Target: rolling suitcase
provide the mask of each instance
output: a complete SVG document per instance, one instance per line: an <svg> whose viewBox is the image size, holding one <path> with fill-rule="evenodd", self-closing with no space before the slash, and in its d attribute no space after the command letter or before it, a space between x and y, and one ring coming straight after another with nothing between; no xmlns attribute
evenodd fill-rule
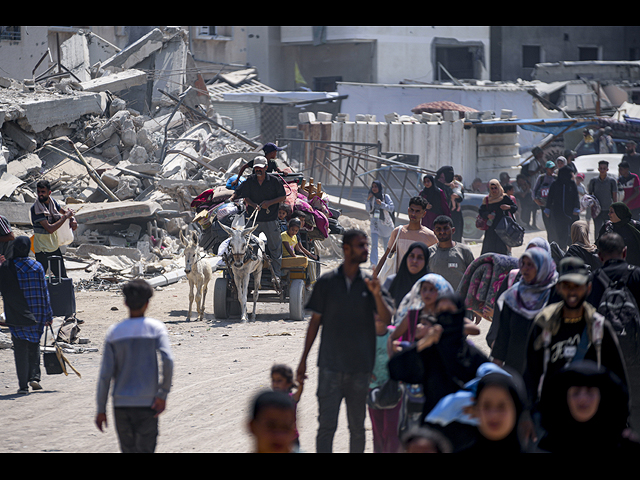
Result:
<svg viewBox="0 0 640 480"><path fill-rule="evenodd" d="M72 278L62 278L51 275L47 280L47 285L49 293L50 301L54 317L70 317L75 316L76 310L76 303L73 282ZM50 257L49 262L57 260L60 264L63 261L61 257Z"/></svg>

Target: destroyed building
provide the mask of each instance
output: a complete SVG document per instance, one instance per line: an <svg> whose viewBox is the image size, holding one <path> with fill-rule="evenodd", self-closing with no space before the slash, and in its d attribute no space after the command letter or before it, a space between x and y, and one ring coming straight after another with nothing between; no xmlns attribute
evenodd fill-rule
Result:
<svg viewBox="0 0 640 480"><path fill-rule="evenodd" d="M191 220L190 202L203 191L225 183L230 160L224 155L254 151L261 145L222 125L223 121L210 107L209 95L201 77L193 67L185 37L179 29L154 30L130 46L94 63L85 47L88 36L81 32L62 44L61 64L66 75L50 75L31 82L0 78L0 211L18 233L31 234L30 208L36 198L35 187L40 178L50 180L54 198L75 211L78 224L74 241L66 250L66 255L94 265L99 256L102 266L118 274L164 271L181 248L177 235ZM159 64L184 74L178 81L148 74L146 69ZM213 166L208 164L222 155L226 160Z"/></svg>
<svg viewBox="0 0 640 480"><path fill-rule="evenodd" d="M228 198L232 192L226 189L227 180L247 161L262 153L262 145L273 139L264 139L264 132L233 124L235 120L225 116L220 100L224 93L278 93L256 81L255 69L217 76L207 85L195 65L185 32L175 26L155 29L121 51L106 43L100 49L101 39L92 33L79 32L60 45L60 62L38 77L23 81L0 77L0 213L6 217L18 234L32 235L30 209L36 198L36 183L42 179L50 180L53 198L74 211L78 226L72 243L64 247L65 262L91 273L91 281L109 285L132 277L162 275L180 270L182 246L179 232L191 228L201 230L209 225L206 211L193 209L193 202L199 196L215 190L216 198ZM303 92L293 102L313 103L318 97L317 93ZM283 99L275 99L271 111L278 110ZM256 103L250 99L236 103L236 107ZM287 168L285 151L277 161ZM158 70L174 72L171 76L159 74ZM278 135L286 127L280 122Z"/></svg>

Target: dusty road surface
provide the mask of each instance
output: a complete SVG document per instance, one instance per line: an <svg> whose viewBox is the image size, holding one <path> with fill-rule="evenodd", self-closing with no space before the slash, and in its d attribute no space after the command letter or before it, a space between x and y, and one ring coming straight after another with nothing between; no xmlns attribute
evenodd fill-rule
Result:
<svg viewBox="0 0 640 480"><path fill-rule="evenodd" d="M288 303L258 303L258 313L255 321L242 324L238 318L216 319L213 314L213 280L207 297L205 319L199 322L194 311L191 321L187 321L188 299L188 282L184 280L174 284L157 288L147 314L162 321L168 329L175 362L173 385L168 398L167 409L160 417L160 432L157 453L199 452L250 452L251 440L245 427L250 399L259 389L270 387L270 368L275 363L285 363L296 369L302 352L308 317L303 321L290 321ZM89 289L76 291L77 317L84 320L79 336L90 340L83 353L65 354L69 361L80 372L81 378L70 370L69 375L47 375L43 366L42 389L25 396L16 394L18 386L12 349L0 349L0 401L3 417L0 432L0 452L118 452L119 448L112 418L110 399L108 409L108 428L103 434L94 426L96 382L101 360L104 336L108 327L127 316L122 296L117 289L102 291ZM308 379L299 407L298 425L303 450L314 451L317 408L315 393L317 371L315 364L318 341L308 361ZM336 452L348 452L348 434L345 416L343 412L334 445ZM368 425L367 449L371 450L370 430ZM8 327L2 327L0 331L9 335ZM54 329L61 319L56 317Z"/></svg>
<svg viewBox="0 0 640 480"><path fill-rule="evenodd" d="M183 281L159 288L152 299L148 315L163 321L167 326L175 359L173 386L168 398L167 409L160 417L160 432L157 453L239 453L251 451L252 442L246 428L248 407L252 396L261 389L270 387L270 368L275 363L285 363L296 369L302 352L308 319L297 321L289 320L288 304L259 303L256 321L242 324L238 318L216 319L213 314L213 280L210 285L206 303L206 315L204 321L187 320L188 300L188 282ZM108 407L108 428L103 434L94 426L96 382L101 360L104 336L108 327L127 316L121 295L117 289L112 291L80 290L76 292L78 318L85 320L79 337L89 339L86 352L65 355L81 375L47 375L43 369L42 390L25 396L19 395L12 349L0 349L0 406L2 413L2 427L0 431L0 453L66 452L118 452L119 448L112 418L111 400ZM314 452L317 423L317 403L315 395L317 373L316 358L319 340L316 341L308 362L308 378L298 409L298 426L303 451ZM343 404L333 452L348 452L349 438L345 410ZM484 320L480 323L482 334L471 339L486 352L485 336L490 324ZM366 453L372 452L370 421L366 419L367 436ZM328 268L338 266L338 259L328 260ZM471 246L475 256L480 256L479 244ZM519 256L525 247L518 247L512 255ZM526 234L525 242L541 232ZM8 335L8 328L2 327L0 331Z"/></svg>

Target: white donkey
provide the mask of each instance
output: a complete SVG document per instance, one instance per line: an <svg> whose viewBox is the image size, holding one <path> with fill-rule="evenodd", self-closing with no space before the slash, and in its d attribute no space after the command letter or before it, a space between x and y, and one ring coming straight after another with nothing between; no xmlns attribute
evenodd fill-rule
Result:
<svg viewBox="0 0 640 480"><path fill-rule="evenodd" d="M220 225L230 237L229 243L223 255L227 258L227 263L230 267L238 295L238 300L241 306L241 321L247 322L247 299L250 276L253 275L254 282L253 305L253 312L250 320L255 320L256 314L256 308L262 274L264 244L263 240L250 234L258 227L256 226L246 228L242 225L233 227L228 227L220 223ZM249 244L251 239L257 243L257 247L255 253L251 253Z"/></svg>
<svg viewBox="0 0 640 480"><path fill-rule="evenodd" d="M185 246L184 257L185 255L185 266L184 270L187 276L189 283L190 290L189 295L189 309L187 318L190 322L195 289L195 294L196 308L199 315L199 320L203 320L205 309L205 302L209 283L212 277L212 270L210 264L201 257L201 248L198 244L198 235L194 230L186 239L180 230L180 237L182 242Z"/></svg>

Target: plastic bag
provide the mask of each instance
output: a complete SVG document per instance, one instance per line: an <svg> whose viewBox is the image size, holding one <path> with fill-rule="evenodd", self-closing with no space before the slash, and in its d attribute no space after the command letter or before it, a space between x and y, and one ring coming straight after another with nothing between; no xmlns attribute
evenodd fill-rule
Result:
<svg viewBox="0 0 640 480"><path fill-rule="evenodd" d="M68 218L59 228L56 232L57 237L59 246L70 245L74 240L74 234L71 228L69 222Z"/></svg>

